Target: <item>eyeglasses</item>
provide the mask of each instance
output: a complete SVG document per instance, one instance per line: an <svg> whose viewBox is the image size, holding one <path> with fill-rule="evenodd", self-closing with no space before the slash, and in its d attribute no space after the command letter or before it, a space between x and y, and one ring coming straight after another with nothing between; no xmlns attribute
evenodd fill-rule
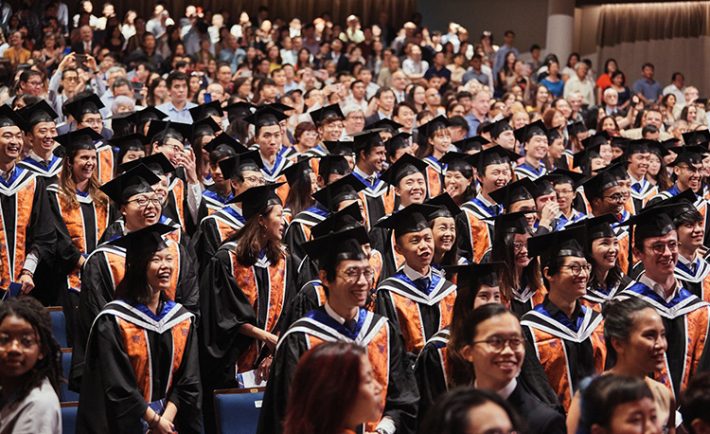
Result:
<svg viewBox="0 0 710 434"><path fill-rule="evenodd" d="M264 185L266 181L262 178L251 176L252 177L247 177L243 178L245 183L251 184L254 185Z"/></svg>
<svg viewBox="0 0 710 434"><path fill-rule="evenodd" d="M41 81L28 81L27 83L33 86L42 86L43 84L43 82Z"/></svg>
<svg viewBox="0 0 710 434"><path fill-rule="evenodd" d="M522 251L526 246L526 243L518 242L514 242L513 244L513 248L514 252L518 253Z"/></svg>
<svg viewBox="0 0 710 434"><path fill-rule="evenodd" d="M374 274L374 270L370 267L360 268L356 267L352 267L343 271L342 274L348 281L357 282L360 278L360 276L364 276L368 282L372 281Z"/></svg>
<svg viewBox="0 0 710 434"><path fill-rule="evenodd" d="M670 241L666 243L661 242L652 244L650 247L653 252L659 255L665 254L667 248L672 254L678 250L678 241Z"/></svg>
<svg viewBox="0 0 710 434"><path fill-rule="evenodd" d="M128 201L128 203L134 203L138 204L139 207L145 207L150 203L151 203L157 206L161 203L160 199L156 198L151 198L142 197Z"/></svg>
<svg viewBox="0 0 710 434"><path fill-rule="evenodd" d="M603 197L606 198L610 199L615 202L621 202L625 200L626 196L622 193L614 193L616 194L605 196Z"/></svg>
<svg viewBox="0 0 710 434"><path fill-rule="evenodd" d="M485 343L491 348L497 351L502 351L508 344L513 351L519 348L523 345L524 341L523 336L517 336L513 337L505 338L498 336L494 336L484 340L478 341L474 341L473 344L480 344Z"/></svg>
<svg viewBox="0 0 710 434"><path fill-rule="evenodd" d="M38 340L36 336L29 335L25 335L17 337L12 337L8 335L2 335L0 338L0 347L6 347L10 345L15 341L18 341L21 347L25 349L28 349L38 344Z"/></svg>
<svg viewBox="0 0 710 434"><path fill-rule="evenodd" d="M79 80L78 76L67 76L69 77L64 77L64 80L70 81L72 82L77 81Z"/></svg>
<svg viewBox="0 0 710 434"><path fill-rule="evenodd" d="M566 265L559 267L562 269L566 269L570 271L573 276L579 276L583 270L588 274L591 272L592 266L591 264L580 265L578 264L573 264L571 265Z"/></svg>

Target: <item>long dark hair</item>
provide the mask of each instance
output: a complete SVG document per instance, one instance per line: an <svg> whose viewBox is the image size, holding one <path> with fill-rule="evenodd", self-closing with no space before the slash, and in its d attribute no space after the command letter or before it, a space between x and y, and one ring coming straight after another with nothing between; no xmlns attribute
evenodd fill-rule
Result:
<svg viewBox="0 0 710 434"><path fill-rule="evenodd" d="M294 216L313 205L315 201L312 197L313 192L311 186L312 186L310 176L313 170L300 170L295 179L290 185L289 191L285 201L284 207L289 209Z"/></svg>
<svg viewBox="0 0 710 434"><path fill-rule="evenodd" d="M273 209L275 205L269 205L262 213L252 216L239 231L229 239L238 242L235 251L238 260L242 265L251 266L255 264L258 258L262 248L265 250L267 259L273 264L277 263L284 253L284 249L280 241L272 240L268 240L265 246L260 245L259 238L264 230L259 222L259 217L266 217Z"/></svg>
<svg viewBox="0 0 710 434"><path fill-rule="evenodd" d="M298 363L291 385L284 426L284 434L332 434L344 431L347 417L354 407L358 394L359 386L362 381L361 374L362 359L365 355L365 349L355 344L342 342L331 342L319 345L304 354ZM339 375L332 375L337 371Z"/></svg>
<svg viewBox="0 0 710 434"><path fill-rule="evenodd" d="M608 290L620 284L624 276L623 272L617 261L616 265L608 271L605 282L599 282L594 271L597 265L593 258L593 249L592 244L594 240L589 240L587 247L587 251L589 255L589 261L592 265L593 268L588 282L588 287L593 289L605 285Z"/></svg>
<svg viewBox="0 0 710 434"><path fill-rule="evenodd" d="M56 393L59 394L59 387L62 380L61 357L61 348L53 336L50 316L48 310L35 298L28 296L13 297L0 304L0 324L6 317L15 316L24 320L30 324L37 334L39 341L40 352L44 357L36 363L32 369L25 374L26 379L21 384L20 390L11 397L0 391L3 400L11 398L5 405L13 405L25 399L32 390L40 386L45 377L49 380Z"/></svg>
<svg viewBox="0 0 710 434"><path fill-rule="evenodd" d="M503 273L500 278L500 284L501 292L507 300L512 301L513 297L513 289L520 290L525 283L532 288L537 289L541 286L542 278L541 269L538 258L532 258L530 262L522 271L521 276L518 277L515 273L514 234L500 231L495 231L492 253L492 261L499 261L511 265L509 272ZM532 230L527 228L528 233L532 234Z"/></svg>
<svg viewBox="0 0 710 434"><path fill-rule="evenodd" d="M428 434L432 433L443 434L459 434L467 432L471 422L470 415L470 410L488 403L494 403L505 411L512 424L513 430L519 431L522 426L519 417L508 403L496 393L469 387L459 387L448 392L438 398L436 403L428 412L423 422L418 429L418 434Z"/></svg>
<svg viewBox="0 0 710 434"><path fill-rule="evenodd" d="M449 384L453 386L469 386L473 384L474 378L474 372L472 364L464 358L461 352L464 346L471 345L475 338L478 326L483 322L496 316L508 314L516 316L502 304L492 303L473 309L475 297L480 288L480 283L471 284L472 290L460 292L455 301L454 310L450 327L450 336L447 346L447 354L446 369Z"/></svg>
<svg viewBox="0 0 710 434"><path fill-rule="evenodd" d="M127 257L125 268L126 268L124 277L120 283L116 286L115 295L115 299L122 299L143 304L150 303L152 292L148 285L147 274L148 266L153 255L163 249L159 249L154 251L139 249L129 258ZM173 270L174 274L178 270Z"/></svg>
<svg viewBox="0 0 710 434"><path fill-rule="evenodd" d="M84 149L71 148L64 157L62 164L62 170L59 175L59 189L64 197L75 210L81 206L76 198L76 184L73 178L72 167L73 161L79 151ZM97 177L98 161L98 154L97 157L97 163L93 173L88 182L88 194L97 205L102 206L106 205L108 202L107 196L100 190L100 184Z"/></svg>
<svg viewBox="0 0 710 434"><path fill-rule="evenodd" d="M604 428L609 428L614 411L617 407L623 404L640 400L646 398L653 400L653 394L643 379L632 377L612 375L610 374L597 377L582 391L580 424L578 432L590 433L593 425L598 425Z"/></svg>

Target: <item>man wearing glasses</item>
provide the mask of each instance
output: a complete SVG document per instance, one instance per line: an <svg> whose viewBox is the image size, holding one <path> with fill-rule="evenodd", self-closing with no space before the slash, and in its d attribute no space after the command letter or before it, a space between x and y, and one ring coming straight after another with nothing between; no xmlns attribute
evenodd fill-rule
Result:
<svg viewBox="0 0 710 434"><path fill-rule="evenodd" d="M545 372L549 382L559 399L567 412L573 396L579 386L579 381L591 375L598 374L603 371L606 358L606 350L603 333L602 315L592 309L582 305L579 301L586 293L591 267L578 240L583 240L585 236L585 228L576 228L533 237L528 240L529 257L539 256L544 278L547 282L549 293L543 302L522 316L521 323L528 342L532 347L527 349L528 356L536 356Z"/></svg>
<svg viewBox="0 0 710 434"><path fill-rule="evenodd" d="M653 306L661 316L665 326L668 345L664 367L660 372L654 372L654 378L670 387L677 399L694 374L708 369L707 351L708 327L710 316L710 306L685 288L677 279L674 273L679 259L678 233L670 216L682 209L678 203L671 206L655 206L628 220L627 225L634 225L634 255L641 260L645 271L635 282L619 295L641 298Z"/></svg>

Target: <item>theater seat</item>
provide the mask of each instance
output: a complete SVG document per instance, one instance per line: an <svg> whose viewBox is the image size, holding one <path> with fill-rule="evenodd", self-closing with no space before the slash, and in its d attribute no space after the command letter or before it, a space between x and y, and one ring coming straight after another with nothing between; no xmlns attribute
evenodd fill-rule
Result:
<svg viewBox="0 0 710 434"><path fill-rule="evenodd" d="M245 389L229 389L215 390L214 395L216 417L218 433L223 434L255 434L257 429L258 420L265 388L247 388Z"/></svg>
<svg viewBox="0 0 710 434"><path fill-rule="evenodd" d="M52 331L55 338L59 344L63 348L68 347L67 337L66 332L66 323L63 308L59 306L48 307L50 315L52 324Z"/></svg>
<svg viewBox="0 0 710 434"><path fill-rule="evenodd" d="M71 402L79 400L79 394L75 392L70 390L66 382L62 382L60 389L60 402ZM72 355L72 350L67 348L62 349L62 364L63 378L68 379L70 371Z"/></svg>
<svg viewBox="0 0 710 434"><path fill-rule="evenodd" d="M62 430L63 434L76 434L76 427L78 406L78 402L66 402L61 404Z"/></svg>

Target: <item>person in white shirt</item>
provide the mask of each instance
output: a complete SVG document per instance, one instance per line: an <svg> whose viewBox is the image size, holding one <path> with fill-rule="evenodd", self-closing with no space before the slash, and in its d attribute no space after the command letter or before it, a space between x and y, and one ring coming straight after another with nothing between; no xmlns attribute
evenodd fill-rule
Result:
<svg viewBox="0 0 710 434"><path fill-rule="evenodd" d="M422 52L420 47L414 44L409 44L408 49L408 55L402 64L402 70L407 77L411 80L422 79L429 66L428 62L422 59Z"/></svg>
<svg viewBox="0 0 710 434"><path fill-rule="evenodd" d="M589 79L587 75L589 68L584 62L579 62L574 66L575 74L566 83L564 89L564 98L567 99L573 92L579 92L582 96L583 104L589 105L593 105L595 102L594 87L594 83Z"/></svg>
<svg viewBox="0 0 710 434"><path fill-rule="evenodd" d="M671 94L675 95L676 99L676 105L685 105L686 102L683 91L684 87L684 77L682 73L678 72L674 72L672 75L672 79L670 84L663 89L663 95Z"/></svg>
<svg viewBox="0 0 710 434"><path fill-rule="evenodd" d="M193 120L189 110L197 105L187 100L187 90L188 76L182 72L174 71L168 75L166 82L168 89L170 101L156 107L163 112L167 114L169 119L174 122L190 124Z"/></svg>

